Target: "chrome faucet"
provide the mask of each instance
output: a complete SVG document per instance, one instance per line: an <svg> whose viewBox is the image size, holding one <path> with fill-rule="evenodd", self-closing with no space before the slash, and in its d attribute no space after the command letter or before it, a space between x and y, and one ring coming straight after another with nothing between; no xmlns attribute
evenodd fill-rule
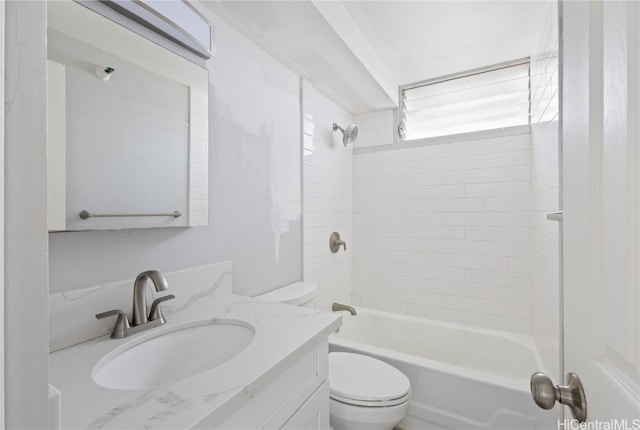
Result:
<svg viewBox="0 0 640 430"><path fill-rule="evenodd" d="M139 274L136 279L134 285L133 308L133 319L132 324L134 327L148 322L146 296L146 292L147 280L150 279L153 283L157 292L160 292L168 289L168 284L164 276L159 271L153 270L149 270Z"/></svg>
<svg viewBox="0 0 640 430"><path fill-rule="evenodd" d="M333 303L332 307L332 311L336 312L337 311L346 311L350 313L352 315L356 315L356 311L354 307L351 306L338 303Z"/></svg>
<svg viewBox="0 0 640 430"><path fill-rule="evenodd" d="M124 311L117 310L113 310L97 314L95 318L100 319L113 316L118 317L111 335L112 338L120 339L165 324L166 321L159 307L160 303L175 298L174 294L157 298L152 304L149 313L147 313L146 294L147 279L151 279L157 292L163 291L168 289L168 284L165 278L159 271L154 270L150 270L140 273L137 277L134 284L133 313L131 325Z"/></svg>

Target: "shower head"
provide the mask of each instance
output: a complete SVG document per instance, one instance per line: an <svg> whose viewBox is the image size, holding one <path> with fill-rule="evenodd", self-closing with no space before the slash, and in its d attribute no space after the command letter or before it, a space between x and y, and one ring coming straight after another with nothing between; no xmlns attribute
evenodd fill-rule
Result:
<svg viewBox="0 0 640 430"><path fill-rule="evenodd" d="M345 147L349 146L356 140L358 133L358 128L356 124L351 124L345 129L344 129L335 123L333 125L333 131L340 130L343 134L343 143Z"/></svg>

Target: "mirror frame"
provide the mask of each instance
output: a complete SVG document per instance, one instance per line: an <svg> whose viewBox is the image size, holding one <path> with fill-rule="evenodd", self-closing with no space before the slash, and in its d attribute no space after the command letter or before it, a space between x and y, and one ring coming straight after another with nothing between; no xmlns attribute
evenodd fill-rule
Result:
<svg viewBox="0 0 640 430"><path fill-rule="evenodd" d="M77 222L69 224L66 212L66 194L65 157L55 156L54 149L66 155L66 116L64 99L65 83L64 66L48 60L48 133L47 144L49 156L48 161L48 222L50 231L114 230L121 229L176 226L183 227L208 225L208 163L209 127L208 70L186 59L87 7L71 0L63 0L48 3L48 28L77 39L150 70L165 78L184 83L189 89L189 141L188 214L173 219L177 222L160 222L152 217L133 217L93 218L83 219L77 214ZM203 72L207 78L202 79ZM102 36L109 33L109 37Z"/></svg>

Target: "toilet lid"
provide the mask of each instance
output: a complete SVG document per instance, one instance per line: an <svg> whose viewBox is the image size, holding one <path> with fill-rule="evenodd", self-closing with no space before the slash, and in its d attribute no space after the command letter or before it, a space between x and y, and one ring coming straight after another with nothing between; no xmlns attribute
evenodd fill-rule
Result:
<svg viewBox="0 0 640 430"><path fill-rule="evenodd" d="M329 377L330 397L341 402L366 406L389 406L399 404L407 400L410 392L410 381L402 372L388 364L377 359L359 354L339 352L330 352L329 357Z"/></svg>

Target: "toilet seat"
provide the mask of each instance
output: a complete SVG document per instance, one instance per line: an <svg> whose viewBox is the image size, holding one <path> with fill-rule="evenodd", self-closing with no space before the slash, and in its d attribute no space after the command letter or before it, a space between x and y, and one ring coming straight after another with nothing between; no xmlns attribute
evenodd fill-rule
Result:
<svg viewBox="0 0 640 430"><path fill-rule="evenodd" d="M410 391L407 394L399 398L382 401L367 401L349 398L336 395L331 393L330 395L330 399L343 403L350 405L356 406L369 407L369 408L382 407L397 406L407 401L410 397Z"/></svg>
<svg viewBox="0 0 640 430"><path fill-rule="evenodd" d="M359 354L338 352L331 352L329 356L330 398L340 402L356 406L377 407L395 406L406 402L410 396L410 381L402 372L392 366L377 359Z"/></svg>

